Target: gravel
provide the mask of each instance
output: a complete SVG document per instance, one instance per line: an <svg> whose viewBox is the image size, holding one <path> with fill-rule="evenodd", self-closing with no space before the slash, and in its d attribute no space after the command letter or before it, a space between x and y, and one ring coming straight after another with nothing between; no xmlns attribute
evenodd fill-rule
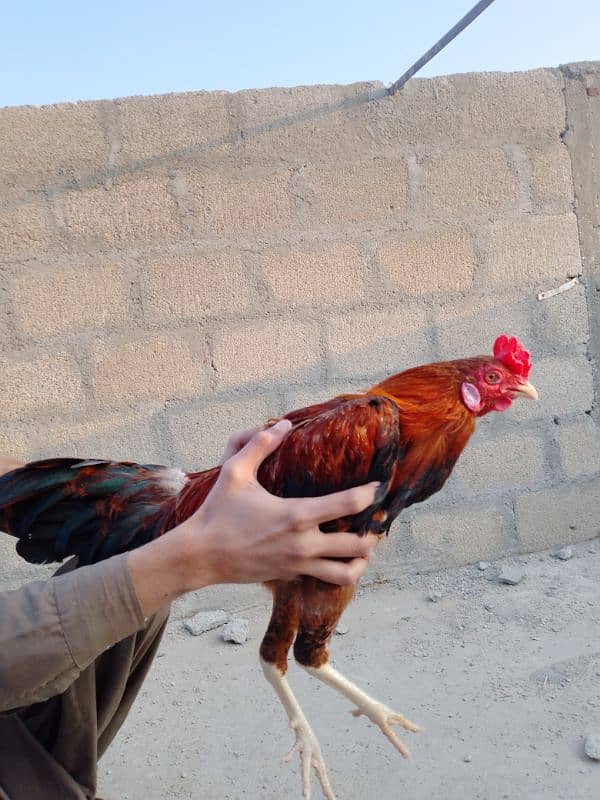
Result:
<svg viewBox="0 0 600 800"><path fill-rule="evenodd" d="M243 644L249 639L249 623L247 619L239 617L232 617L223 627L221 633L224 641L230 641L236 644Z"/></svg>
<svg viewBox="0 0 600 800"><path fill-rule="evenodd" d="M498 582L510 585L516 585L520 583L525 576L524 571L517 567L503 566L498 575Z"/></svg>
<svg viewBox="0 0 600 800"><path fill-rule="evenodd" d="M349 626L342 622L339 622L335 628L335 632L336 634L341 636L346 635L349 631Z"/></svg>
<svg viewBox="0 0 600 800"><path fill-rule="evenodd" d="M184 626L192 635L197 636L219 627L228 621L229 615L223 609L206 612L200 612L184 622Z"/></svg>
<svg viewBox="0 0 600 800"><path fill-rule="evenodd" d="M586 755L591 759L596 760L600 760L600 733L596 734L592 734L587 737L584 744L584 750Z"/></svg>
<svg viewBox="0 0 600 800"><path fill-rule="evenodd" d="M444 598L442 593L437 591L432 591L434 592L429 593L427 597L428 600L433 603L437 603Z"/></svg>
<svg viewBox="0 0 600 800"><path fill-rule="evenodd" d="M555 555L557 559L565 561L571 559L573 556L573 548L569 546L560 549Z"/></svg>

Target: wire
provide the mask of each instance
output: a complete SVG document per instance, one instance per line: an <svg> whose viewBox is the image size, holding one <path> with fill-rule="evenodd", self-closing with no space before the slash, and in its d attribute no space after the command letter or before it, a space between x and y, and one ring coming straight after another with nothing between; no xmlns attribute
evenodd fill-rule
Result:
<svg viewBox="0 0 600 800"><path fill-rule="evenodd" d="M388 94L393 95L402 88L407 81L413 76L448 44L461 32L477 18L485 9L491 5L494 0L480 0L464 17L418 60L394 83L388 89Z"/></svg>

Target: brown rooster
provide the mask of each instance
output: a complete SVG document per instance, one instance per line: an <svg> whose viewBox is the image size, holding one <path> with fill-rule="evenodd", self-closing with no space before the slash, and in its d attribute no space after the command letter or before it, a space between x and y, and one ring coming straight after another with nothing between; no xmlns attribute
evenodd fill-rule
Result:
<svg viewBox="0 0 600 800"><path fill-rule="evenodd" d="M322 530L385 534L401 510L432 495L442 487L474 430L477 417L508 408L516 396L537 399L536 389L527 381L531 367L529 354L515 338L502 335L495 341L493 354L417 367L392 376L363 393L344 395L285 415L294 425L279 448L260 466L259 481L269 491L283 497L318 496L374 481L382 482L374 504L362 513L323 525ZM0 528L19 538L18 553L32 563L61 560L69 555L77 555L81 566L145 544L189 517L200 507L218 477L219 468L192 474L161 466L74 459L53 459L29 464L0 478ZM268 583L273 595L272 617L260 648L263 671L281 700L297 739L287 759L298 749L301 758L304 796L310 797L310 772L314 767L327 800L335 800L317 739L285 678L288 650L293 645L294 657L309 673L346 696L357 707L353 714L368 716L405 758L409 752L391 728L395 723L412 732L419 727L362 691L329 664L327 647L335 626L356 588L336 586L308 577Z"/></svg>

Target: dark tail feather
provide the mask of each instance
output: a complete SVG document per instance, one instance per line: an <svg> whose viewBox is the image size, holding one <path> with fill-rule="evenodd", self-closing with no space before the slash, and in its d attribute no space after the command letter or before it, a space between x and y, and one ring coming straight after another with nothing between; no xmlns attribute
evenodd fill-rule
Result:
<svg viewBox="0 0 600 800"><path fill-rule="evenodd" d="M128 462L93 461L71 458L33 462L0 477L0 529L18 538L17 552L28 561L35 563L59 561L70 555L78 555L81 564L91 563L134 548L165 532L163 524L173 506L177 491L173 489L173 481L163 479L168 468L156 465L140 465Z"/></svg>

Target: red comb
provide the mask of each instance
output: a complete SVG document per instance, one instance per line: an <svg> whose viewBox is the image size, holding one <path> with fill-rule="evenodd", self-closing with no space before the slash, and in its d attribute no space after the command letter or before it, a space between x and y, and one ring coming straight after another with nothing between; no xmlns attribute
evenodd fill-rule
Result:
<svg viewBox="0 0 600 800"><path fill-rule="evenodd" d="M493 351L494 357L500 361L511 370L514 374L527 379L529 376L531 369L530 353L526 350L516 337L509 337L505 334L501 334L495 341Z"/></svg>

